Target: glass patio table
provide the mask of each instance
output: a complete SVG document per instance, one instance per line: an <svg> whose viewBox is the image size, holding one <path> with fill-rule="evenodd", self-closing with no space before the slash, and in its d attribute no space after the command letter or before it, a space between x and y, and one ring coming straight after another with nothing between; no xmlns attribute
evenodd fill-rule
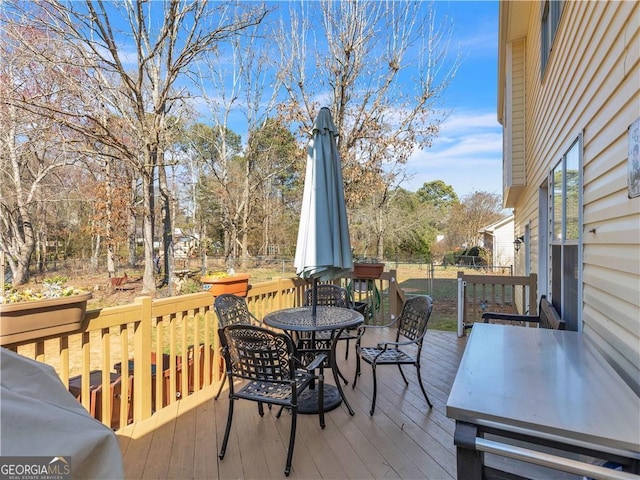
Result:
<svg viewBox="0 0 640 480"><path fill-rule="evenodd" d="M337 340L344 329L356 327L363 323L364 319L363 315L355 310L341 307L317 306L315 317L312 310L312 306L290 308L277 311L265 315L263 322L268 326L299 334L306 333L311 334L312 350L319 352L328 353L330 365L336 385L324 384L324 410L329 411L338 407L343 401L350 414L354 416L354 412L348 402L341 387L335 353ZM300 395L298 413L317 413L318 409L316 392L307 390L304 395ZM321 331L332 331L332 338L329 349L314 344L314 334Z"/></svg>

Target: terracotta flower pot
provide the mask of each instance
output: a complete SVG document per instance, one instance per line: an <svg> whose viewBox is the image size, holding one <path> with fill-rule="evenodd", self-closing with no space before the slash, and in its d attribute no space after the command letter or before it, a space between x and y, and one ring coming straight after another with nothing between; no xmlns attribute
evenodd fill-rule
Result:
<svg viewBox="0 0 640 480"><path fill-rule="evenodd" d="M250 275L246 274L231 275L233 276L223 277L205 276L201 277L201 282L203 286L203 290L211 293L215 297L224 294L233 294L239 296L246 297L248 291L248 287Z"/></svg>
<svg viewBox="0 0 640 480"><path fill-rule="evenodd" d="M77 295L7 304L0 304L0 345L7 345L20 342L24 342L60 334L68 333L81 329L84 320L87 302L91 297L91 292Z"/></svg>
<svg viewBox="0 0 640 480"><path fill-rule="evenodd" d="M355 263L354 268L353 277L357 279L376 279L380 278L381 274L383 273L385 264L383 263Z"/></svg>

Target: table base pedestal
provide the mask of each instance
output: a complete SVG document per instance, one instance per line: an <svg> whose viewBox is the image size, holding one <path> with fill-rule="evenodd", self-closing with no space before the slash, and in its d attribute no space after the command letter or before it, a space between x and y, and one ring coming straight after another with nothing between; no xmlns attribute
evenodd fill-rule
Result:
<svg viewBox="0 0 640 480"><path fill-rule="evenodd" d="M311 390L307 388L302 394L298 396L298 413L303 414L318 414L318 389ZM341 404L342 400L339 390L333 385L324 384L324 411L327 412L336 408Z"/></svg>

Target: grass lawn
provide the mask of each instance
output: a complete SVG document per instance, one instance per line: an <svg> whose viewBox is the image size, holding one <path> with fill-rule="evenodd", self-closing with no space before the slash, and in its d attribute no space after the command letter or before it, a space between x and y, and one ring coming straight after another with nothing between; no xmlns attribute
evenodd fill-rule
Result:
<svg viewBox="0 0 640 480"><path fill-rule="evenodd" d="M404 265L398 265L397 269L399 286L408 294L426 294L431 296L434 303L433 311L429 323L429 328L454 332L457 331L457 268L443 269L438 267L434 273L434 278L431 282L427 278L427 271L423 268Z"/></svg>

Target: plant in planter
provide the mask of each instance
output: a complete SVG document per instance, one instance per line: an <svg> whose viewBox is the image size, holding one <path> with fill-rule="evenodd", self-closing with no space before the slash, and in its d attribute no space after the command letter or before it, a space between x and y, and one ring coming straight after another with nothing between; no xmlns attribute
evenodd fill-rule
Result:
<svg viewBox="0 0 640 480"><path fill-rule="evenodd" d="M0 299L0 345L5 345L27 341L79 330L83 323L87 302L91 297L91 293L83 291L73 287L63 287L64 279L60 278L55 278L45 282L41 290L37 291L26 289L19 291L11 289L1 294Z"/></svg>
<svg viewBox="0 0 640 480"><path fill-rule="evenodd" d="M248 292L250 274L237 274L220 271L207 274L200 279L203 286L203 290L209 292L215 297L227 293L245 297Z"/></svg>

